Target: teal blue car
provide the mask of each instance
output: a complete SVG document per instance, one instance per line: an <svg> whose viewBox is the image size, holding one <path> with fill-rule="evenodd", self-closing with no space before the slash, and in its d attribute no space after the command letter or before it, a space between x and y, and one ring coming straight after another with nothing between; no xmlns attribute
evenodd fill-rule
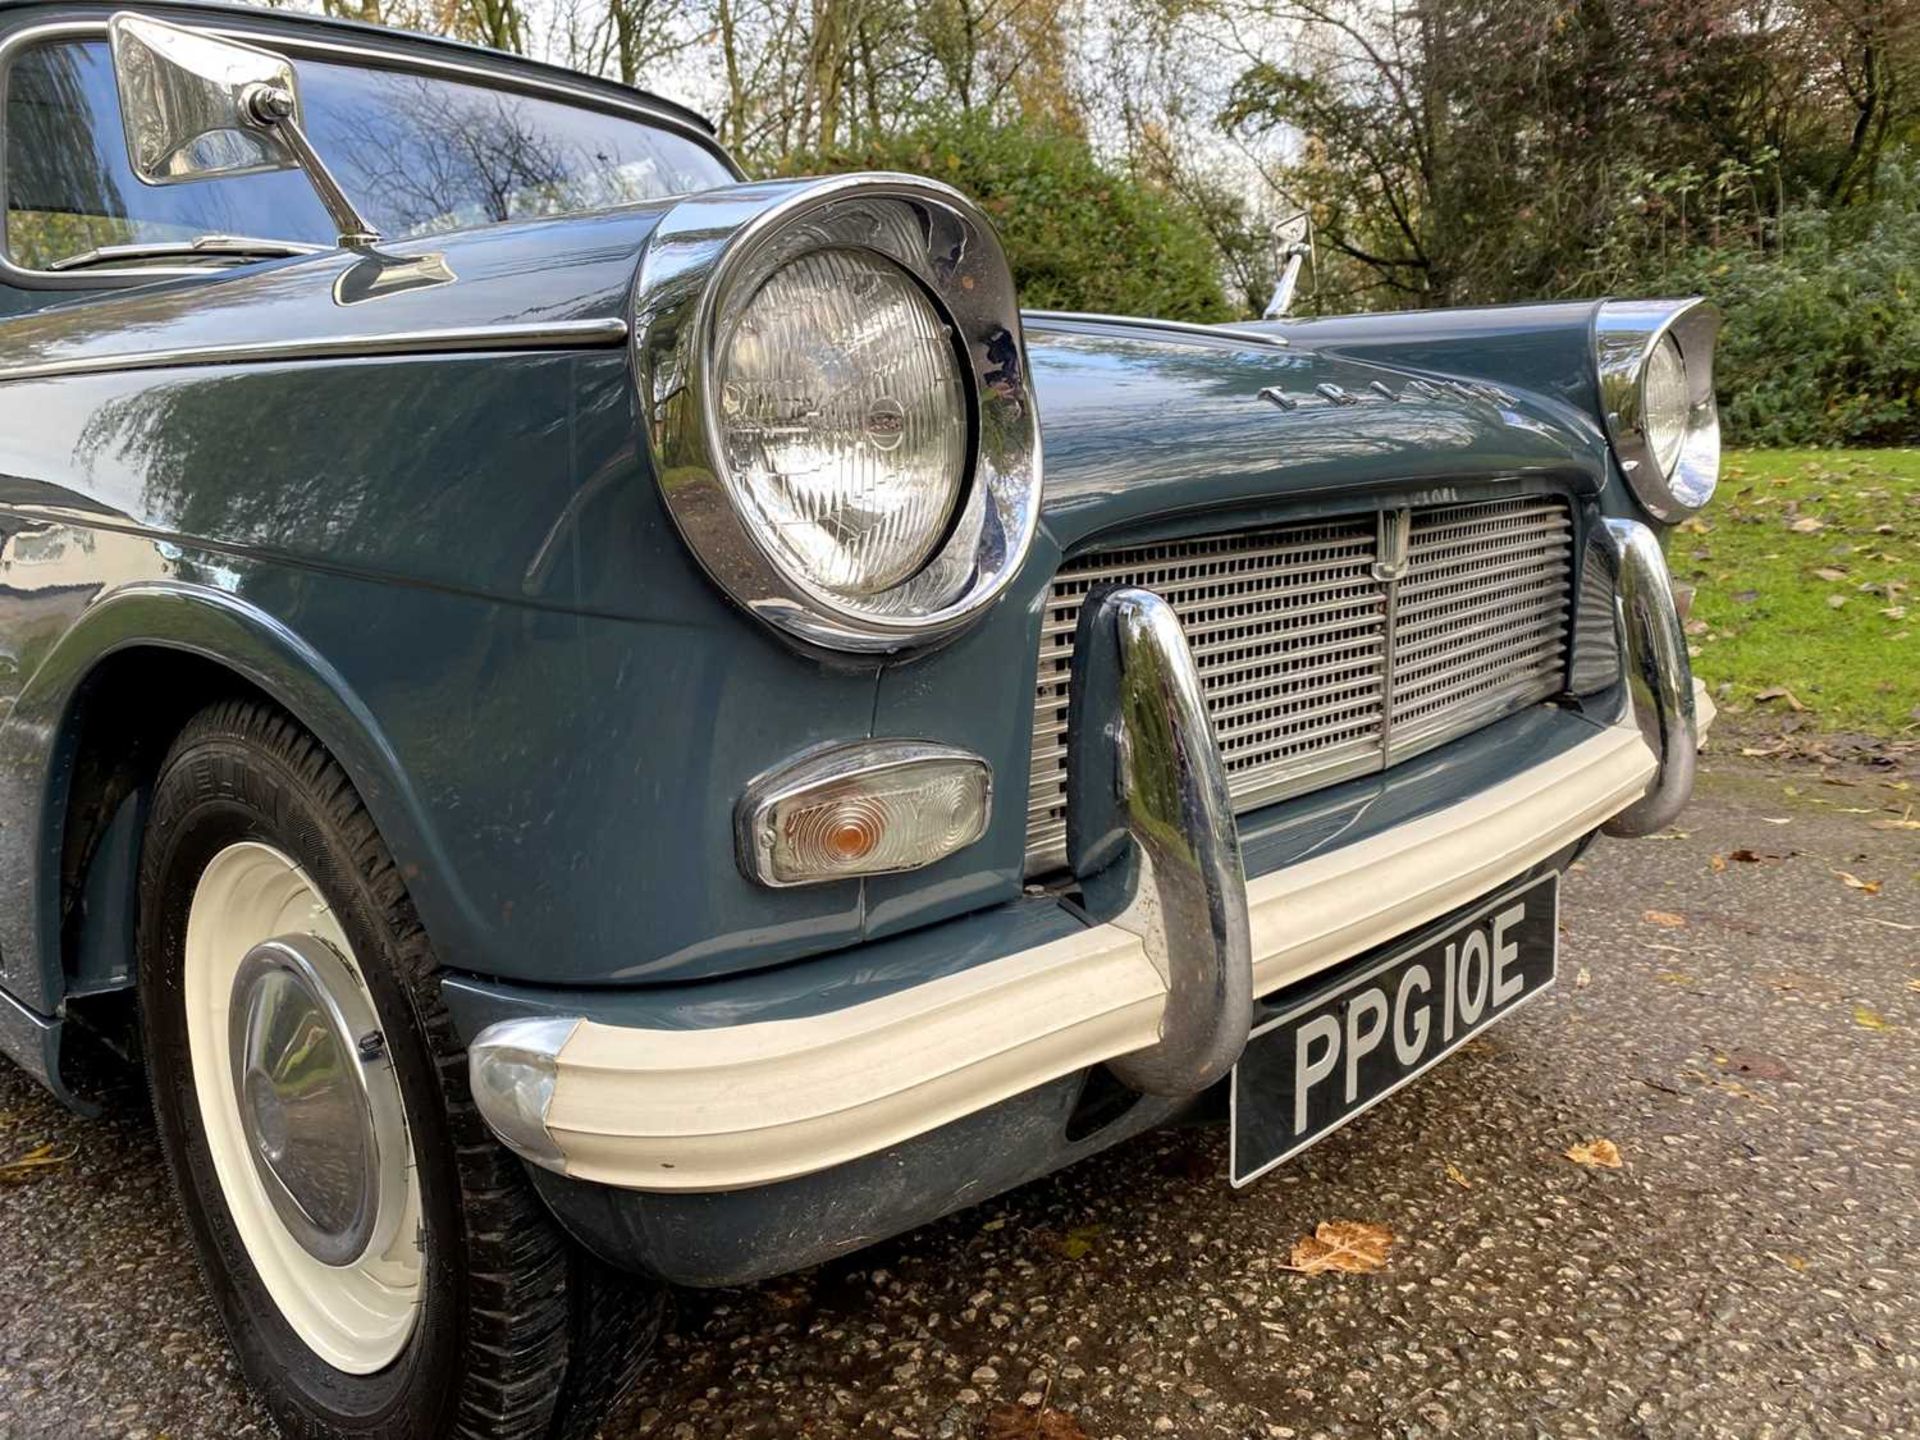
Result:
<svg viewBox="0 0 1920 1440"><path fill-rule="evenodd" d="M245 1371L289 1436L583 1435L638 1370L668 1286L730 1286L808 1266L970 1205L1177 1118L1224 1125L1225 1184L1244 1185L1360 1114L1554 983L1559 874L1594 836L1661 830L1685 803L1712 707L1692 678L1665 540L1715 489L1714 310L1697 299L1573 304L1199 325L1023 310L995 229L968 196L911 174L752 182L696 113L617 84L451 43L263 9L0 1L0 1049L82 1111L105 1062L141 1065L190 1238Z"/></svg>

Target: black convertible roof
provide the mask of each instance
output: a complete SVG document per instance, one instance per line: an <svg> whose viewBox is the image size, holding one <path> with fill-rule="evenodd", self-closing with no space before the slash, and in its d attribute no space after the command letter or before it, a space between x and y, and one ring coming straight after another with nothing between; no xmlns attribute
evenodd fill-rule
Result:
<svg viewBox="0 0 1920 1440"><path fill-rule="evenodd" d="M711 120L700 112L645 90L532 59L455 40L361 22L254 5L224 3L220 0L169 0L155 4L88 4L65 0L0 0L0 16L35 9L54 17L104 16L125 9L190 21L196 13L242 20L250 26L309 28L409 48L423 45L506 70L519 70L630 101L637 99L647 106L712 135L717 132Z"/></svg>

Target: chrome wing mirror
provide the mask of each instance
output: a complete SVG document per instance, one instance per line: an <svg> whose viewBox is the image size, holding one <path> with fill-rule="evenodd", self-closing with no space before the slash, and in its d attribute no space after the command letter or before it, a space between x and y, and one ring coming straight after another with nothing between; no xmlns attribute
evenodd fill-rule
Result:
<svg viewBox="0 0 1920 1440"><path fill-rule="evenodd" d="M341 246L368 246L380 238L340 188L302 130L295 69L285 56L137 14L114 14L109 27L116 82L133 172L143 184L165 185L297 168L303 170L339 232Z"/></svg>
<svg viewBox="0 0 1920 1440"><path fill-rule="evenodd" d="M1285 317L1291 309L1303 270L1314 260L1314 241L1311 214L1303 209L1283 220L1276 228L1274 242L1277 276L1275 288L1261 318L1265 320L1276 320Z"/></svg>

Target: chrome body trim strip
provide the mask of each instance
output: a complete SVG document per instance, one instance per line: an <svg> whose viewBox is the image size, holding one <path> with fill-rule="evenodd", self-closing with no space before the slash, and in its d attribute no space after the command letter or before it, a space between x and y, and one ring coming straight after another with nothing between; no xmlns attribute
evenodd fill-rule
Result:
<svg viewBox="0 0 1920 1440"><path fill-rule="evenodd" d="M1174 609L1160 596L1141 588L1119 588L1089 598L1080 615L1069 727L1067 852L1090 915L1139 937L1167 992L1156 1045L1108 1061L1117 1079L1142 1093L1177 1097L1196 1094L1227 1075L1244 1049L1252 1024L1253 972L1246 885L1234 809L1194 660Z"/></svg>
<svg viewBox="0 0 1920 1440"><path fill-rule="evenodd" d="M1615 621L1626 674L1627 710L1660 764L1643 797L1610 819L1604 828L1608 834L1623 837L1644 836L1663 829L1675 819L1691 796L1700 741L1695 691L1684 633L1665 557L1651 529L1637 521L1609 518L1604 522L1605 550L1615 572Z"/></svg>
<svg viewBox="0 0 1920 1440"><path fill-rule="evenodd" d="M336 360L438 354L620 347L628 340L627 322L612 318L511 324L374 334L306 337L271 341L84 356L0 368L0 382L50 378L59 376L306 360Z"/></svg>
<svg viewBox="0 0 1920 1440"><path fill-rule="evenodd" d="M1213 325L1148 317L1128 316L1089 312L1054 311L1023 309L1022 316L1033 321L1102 325L1120 324L1136 328L1160 330L1174 334L1219 340L1239 340L1276 348L1290 348L1290 340L1280 335L1240 329L1230 325Z"/></svg>

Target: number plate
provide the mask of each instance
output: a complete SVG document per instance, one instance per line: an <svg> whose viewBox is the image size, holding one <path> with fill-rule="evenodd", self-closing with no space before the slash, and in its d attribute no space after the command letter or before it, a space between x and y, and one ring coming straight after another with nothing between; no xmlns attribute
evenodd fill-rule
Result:
<svg viewBox="0 0 1920 1440"><path fill-rule="evenodd" d="M1485 903L1444 935L1370 965L1255 1029L1231 1079L1231 1179L1242 1186L1343 1125L1411 1080L1477 1033L1510 1014L1551 985L1556 975L1558 875L1551 874Z"/></svg>

